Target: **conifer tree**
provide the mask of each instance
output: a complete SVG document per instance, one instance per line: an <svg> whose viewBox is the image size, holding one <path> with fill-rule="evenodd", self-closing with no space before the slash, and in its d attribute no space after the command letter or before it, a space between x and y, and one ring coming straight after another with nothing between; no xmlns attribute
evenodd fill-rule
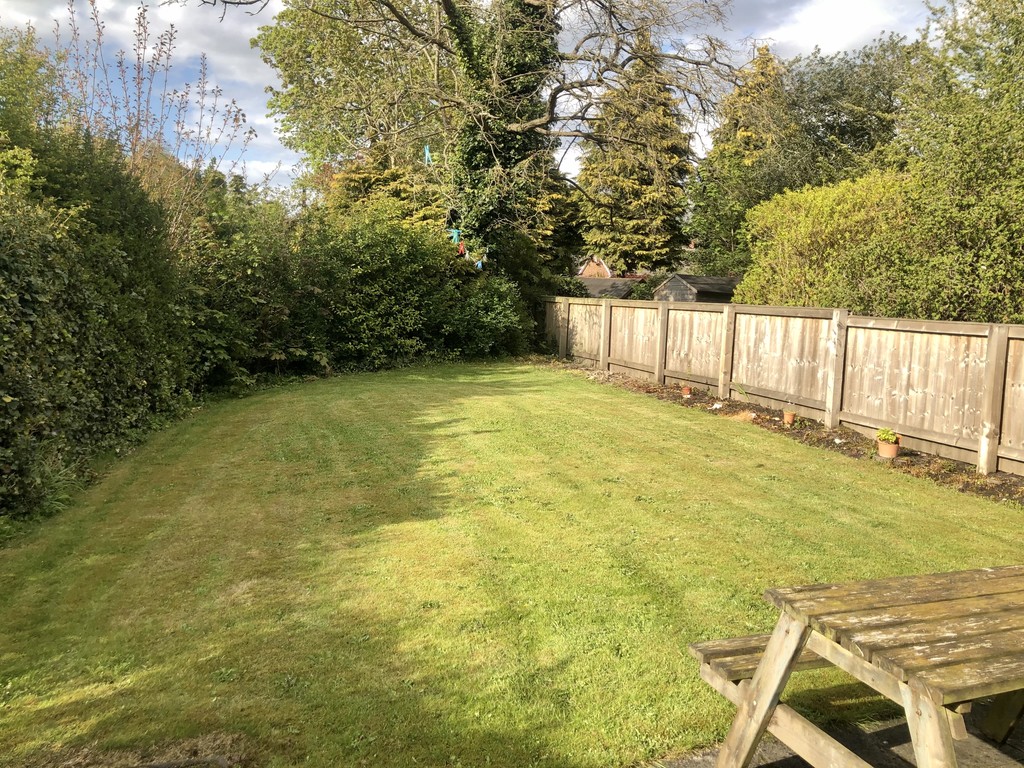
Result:
<svg viewBox="0 0 1024 768"><path fill-rule="evenodd" d="M595 127L596 139L584 149L578 181L582 194L581 207L584 223L585 252L592 257L601 258L614 270L627 271L673 266L684 241L682 223L686 208L685 182L691 166L690 136L685 130L679 101L674 95L656 57L649 40L644 51L623 69L619 81L604 102Z"/></svg>

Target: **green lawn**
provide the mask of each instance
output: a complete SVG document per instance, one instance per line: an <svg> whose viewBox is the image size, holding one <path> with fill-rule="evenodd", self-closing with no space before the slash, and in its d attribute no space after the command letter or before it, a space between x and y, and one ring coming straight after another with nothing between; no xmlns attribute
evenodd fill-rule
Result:
<svg viewBox="0 0 1024 768"><path fill-rule="evenodd" d="M571 373L522 363L422 368L298 384L214 405L158 435L78 498L71 509L0 551L0 754L21 763L44 763L53 750L134 748L208 734L240 734L261 766L620 766L713 743L725 734L731 708L701 680L685 646L695 640L770 629L775 616L759 595L769 586L1006 564L1020 558L1021 510L957 494L875 464L819 451L752 426L588 381ZM817 716L866 717L881 710L878 701L838 677L814 672L801 686L832 686L827 706L809 692L795 692L793 704Z"/></svg>

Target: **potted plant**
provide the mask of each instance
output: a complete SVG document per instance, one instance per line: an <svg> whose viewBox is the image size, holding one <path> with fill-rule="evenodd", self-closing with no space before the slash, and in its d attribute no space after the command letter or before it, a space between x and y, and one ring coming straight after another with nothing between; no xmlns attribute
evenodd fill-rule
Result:
<svg viewBox="0 0 1024 768"><path fill-rule="evenodd" d="M795 423L796 413L792 404L787 404L783 410L783 424L787 426L791 426Z"/></svg>
<svg viewBox="0 0 1024 768"><path fill-rule="evenodd" d="M684 384L679 386L681 390L683 396L690 396L692 393L692 386Z"/></svg>
<svg viewBox="0 0 1024 768"><path fill-rule="evenodd" d="M898 455L899 451L900 436L894 431L888 428L880 428L876 434L878 455L883 458L890 459L894 458Z"/></svg>

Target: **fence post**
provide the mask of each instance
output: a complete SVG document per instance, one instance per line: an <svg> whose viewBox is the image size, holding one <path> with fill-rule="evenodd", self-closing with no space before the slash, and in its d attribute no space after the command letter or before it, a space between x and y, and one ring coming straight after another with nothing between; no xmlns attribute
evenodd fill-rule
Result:
<svg viewBox="0 0 1024 768"><path fill-rule="evenodd" d="M1000 440L1008 348L1008 326L1001 324L989 325L987 340L986 359L984 375L984 389L981 413L981 433L977 468L979 473L988 474L996 471L998 466L998 448Z"/></svg>
<svg viewBox="0 0 1024 768"><path fill-rule="evenodd" d="M662 385L665 383L665 365L667 353L668 321L668 314L669 310L667 302L659 302L657 329L656 356L654 377L655 375L655 383Z"/></svg>
<svg viewBox="0 0 1024 768"><path fill-rule="evenodd" d="M611 315L612 309L611 300L605 298L602 302L601 327L601 348L599 358L599 369L606 372L610 367L609 362L611 338Z"/></svg>
<svg viewBox="0 0 1024 768"><path fill-rule="evenodd" d="M569 317L570 309L569 298L563 296L559 301L558 353L559 359L565 359L568 354Z"/></svg>
<svg viewBox="0 0 1024 768"><path fill-rule="evenodd" d="M726 305L723 310L723 322L722 341L718 387L718 398L727 399L731 394L731 384L733 368L733 353L736 317L734 306Z"/></svg>
<svg viewBox="0 0 1024 768"><path fill-rule="evenodd" d="M845 356L847 337L847 322L850 311L843 309L835 309L832 314L827 345L826 364L826 384L824 425L831 429L839 427L845 370Z"/></svg>

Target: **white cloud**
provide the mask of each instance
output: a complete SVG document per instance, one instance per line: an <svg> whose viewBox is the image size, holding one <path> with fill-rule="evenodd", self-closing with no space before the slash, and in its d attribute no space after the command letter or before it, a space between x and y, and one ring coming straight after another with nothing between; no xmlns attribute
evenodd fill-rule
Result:
<svg viewBox="0 0 1024 768"><path fill-rule="evenodd" d="M924 21L927 11L921 0L863 0L853 3L842 0L813 0L794 9L787 18L755 35L755 37L773 42L777 53L785 57L809 52L817 45L826 54L859 48L888 31L910 34Z"/></svg>

